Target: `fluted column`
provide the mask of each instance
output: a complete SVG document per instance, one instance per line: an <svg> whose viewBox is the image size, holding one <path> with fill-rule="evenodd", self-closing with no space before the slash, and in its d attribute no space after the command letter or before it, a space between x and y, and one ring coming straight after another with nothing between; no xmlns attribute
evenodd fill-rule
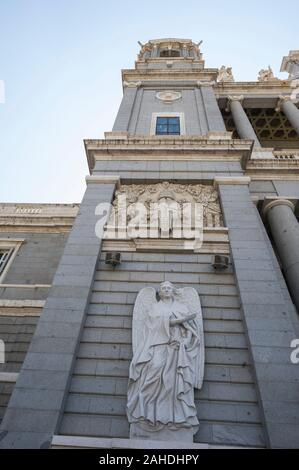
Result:
<svg viewBox="0 0 299 470"><path fill-rule="evenodd" d="M265 201L263 212L267 217L278 254L281 261L289 289L299 313L299 224L294 213L295 206L290 200L281 198L273 199L274 200Z"/></svg>
<svg viewBox="0 0 299 470"><path fill-rule="evenodd" d="M299 136L299 110L292 99L291 96L283 96L285 97L280 97L280 100L278 104L278 110L282 110L285 115L288 119L291 124L296 131Z"/></svg>
<svg viewBox="0 0 299 470"><path fill-rule="evenodd" d="M254 147L261 147L260 143L256 134L242 106L243 96L231 96L227 99L229 99L229 107L231 111L236 128L240 138L245 139L249 139L254 141Z"/></svg>

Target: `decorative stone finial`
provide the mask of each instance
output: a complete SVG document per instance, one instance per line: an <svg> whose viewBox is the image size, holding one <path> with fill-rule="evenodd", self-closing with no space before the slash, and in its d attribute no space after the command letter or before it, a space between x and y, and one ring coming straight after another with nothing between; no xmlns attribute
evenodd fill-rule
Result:
<svg viewBox="0 0 299 470"><path fill-rule="evenodd" d="M264 69L260 70L258 77L258 81L261 82L265 82L274 81L278 80L278 78L273 76L275 75L274 74L272 69L269 65L268 68L269 69Z"/></svg>

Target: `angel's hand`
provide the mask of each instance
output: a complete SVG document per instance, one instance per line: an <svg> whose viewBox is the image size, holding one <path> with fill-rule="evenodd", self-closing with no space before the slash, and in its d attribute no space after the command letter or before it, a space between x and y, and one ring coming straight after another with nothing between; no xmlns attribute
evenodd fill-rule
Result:
<svg viewBox="0 0 299 470"><path fill-rule="evenodd" d="M170 320L170 326L174 326L176 325L185 323L185 322L196 318L196 314L191 314L179 319L174 320Z"/></svg>
<svg viewBox="0 0 299 470"><path fill-rule="evenodd" d="M182 323L184 321L181 319L176 319L174 320L170 320L169 324L171 325L169 326L174 326Z"/></svg>
<svg viewBox="0 0 299 470"><path fill-rule="evenodd" d="M186 320L191 320L196 318L196 313L192 314L191 314L186 317Z"/></svg>

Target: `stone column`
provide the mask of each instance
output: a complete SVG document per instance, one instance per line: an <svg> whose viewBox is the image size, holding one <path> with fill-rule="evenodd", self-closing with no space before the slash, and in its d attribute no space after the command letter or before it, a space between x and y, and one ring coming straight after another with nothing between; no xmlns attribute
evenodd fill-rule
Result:
<svg viewBox="0 0 299 470"><path fill-rule="evenodd" d="M284 96L286 97L281 97L278 106L277 110L282 110L285 115L299 136L299 110L295 104L292 100L291 96Z"/></svg>
<svg viewBox="0 0 299 470"><path fill-rule="evenodd" d="M182 56L185 58L187 58L189 54L188 51L187 45L184 44L182 48Z"/></svg>
<svg viewBox="0 0 299 470"><path fill-rule="evenodd" d="M251 178L241 177L216 177L215 183L219 193L225 224L229 231L231 253L246 332L248 348L251 355L251 363L255 372L256 382L264 426L268 439L268 446L272 448L299 448L299 424L296 418L299 414L299 403L294 399L298 394L298 366L291 363L290 356L292 350L290 346L291 342L298 337L299 329L299 320L290 307L284 291L286 287L274 262L275 256L271 245L268 240L259 214L252 201L248 186Z"/></svg>
<svg viewBox="0 0 299 470"><path fill-rule="evenodd" d="M294 213L295 206L290 200L280 198L264 202L263 213L267 218L283 268L293 300L299 312L299 224Z"/></svg>
<svg viewBox="0 0 299 470"><path fill-rule="evenodd" d="M242 106L243 96L231 96L227 99L229 99L229 105L233 118L235 124L240 138L245 139L249 139L254 141L254 147L261 147L260 143L256 134Z"/></svg>
<svg viewBox="0 0 299 470"><path fill-rule="evenodd" d="M64 408L65 400L74 366L81 333L84 323L95 272L100 254L103 235L103 227L109 216L109 209L119 177L110 175L87 177L87 188L55 274L49 294L8 405L0 429L0 448L49 448L53 436L57 431ZM96 215L95 210L101 202L103 209ZM103 223L98 227L99 219ZM96 224L98 229L97 235L95 231Z"/></svg>
<svg viewBox="0 0 299 470"><path fill-rule="evenodd" d="M113 127L113 131L128 131L131 118L137 93L138 88L141 84L141 82L124 82L124 93L122 101Z"/></svg>
<svg viewBox="0 0 299 470"><path fill-rule="evenodd" d="M156 44L154 44L152 50L152 52L151 57L153 58L157 58L159 55L159 49L160 49L158 45Z"/></svg>

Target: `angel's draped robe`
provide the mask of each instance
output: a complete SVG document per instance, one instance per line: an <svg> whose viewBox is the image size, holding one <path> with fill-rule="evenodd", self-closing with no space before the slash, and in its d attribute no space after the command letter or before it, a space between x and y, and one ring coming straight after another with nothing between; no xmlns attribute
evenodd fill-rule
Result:
<svg viewBox="0 0 299 470"><path fill-rule="evenodd" d="M186 317L190 313L184 304L174 300L170 305L160 300L149 313L143 326L143 335L145 341L139 341L131 363L129 377L127 411L129 423L145 423L153 427L153 431L157 429L162 429L165 425L170 429L181 427L193 428L195 433L198 428L197 414L194 402L194 386L196 373L196 357L199 352L199 339L194 321L186 322L182 325L170 326L170 320Z"/></svg>

